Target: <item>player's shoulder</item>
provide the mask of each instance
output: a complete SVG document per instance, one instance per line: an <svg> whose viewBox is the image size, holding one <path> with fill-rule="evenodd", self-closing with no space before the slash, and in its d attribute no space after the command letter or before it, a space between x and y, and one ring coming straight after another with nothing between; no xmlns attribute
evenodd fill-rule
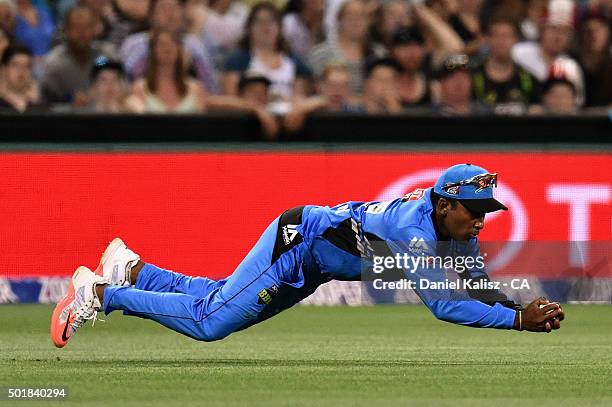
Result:
<svg viewBox="0 0 612 407"><path fill-rule="evenodd" d="M400 213L399 226L408 227L421 227L427 229L433 229L432 215L433 207L431 200L431 188L427 189L417 189L407 194L399 200L399 209L398 213Z"/></svg>
<svg viewBox="0 0 612 407"><path fill-rule="evenodd" d="M431 202L430 189L417 189L396 200L394 205L390 208L390 215L388 221L396 230L396 235L402 237L403 239L417 237L417 239L431 240L435 240L435 230L433 226L432 215L433 208Z"/></svg>

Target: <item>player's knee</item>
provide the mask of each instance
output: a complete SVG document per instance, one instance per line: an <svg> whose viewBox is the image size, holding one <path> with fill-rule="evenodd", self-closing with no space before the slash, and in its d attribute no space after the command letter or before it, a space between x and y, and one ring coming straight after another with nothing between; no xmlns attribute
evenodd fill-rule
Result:
<svg viewBox="0 0 612 407"><path fill-rule="evenodd" d="M224 327L219 328L211 327L210 325L201 326L198 330L196 334L195 339L199 341L210 342L216 341L224 338L228 336L230 332L222 328Z"/></svg>
<svg viewBox="0 0 612 407"><path fill-rule="evenodd" d="M428 307L434 316L439 320L444 321L448 321L448 315L444 307L445 302L434 300L435 301L430 301L426 303Z"/></svg>

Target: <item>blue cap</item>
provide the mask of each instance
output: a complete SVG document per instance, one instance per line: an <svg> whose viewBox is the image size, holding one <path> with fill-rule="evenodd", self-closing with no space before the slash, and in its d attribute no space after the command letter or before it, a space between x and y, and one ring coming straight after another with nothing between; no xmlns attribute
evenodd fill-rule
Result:
<svg viewBox="0 0 612 407"><path fill-rule="evenodd" d="M470 164L458 164L447 169L438 179L433 189L434 192L441 196L458 200L469 210L473 213L480 214L509 209L493 197L493 187L497 186L497 173L490 173L483 168Z"/></svg>

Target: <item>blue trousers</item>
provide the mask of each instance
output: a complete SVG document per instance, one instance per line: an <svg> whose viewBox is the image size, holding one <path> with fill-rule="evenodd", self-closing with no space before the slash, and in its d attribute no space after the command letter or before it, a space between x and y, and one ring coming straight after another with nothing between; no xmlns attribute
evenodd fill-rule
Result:
<svg viewBox="0 0 612 407"><path fill-rule="evenodd" d="M312 280L305 284L304 273L304 256L309 254L303 240L295 238L292 244L279 251L278 243L281 232L279 226L282 216L270 224L257 243L230 277L217 281L203 277L190 277L147 264L141 269L134 287L107 286L104 291L103 307L106 315L115 310L123 310L125 314L153 320L171 329L195 339L205 341L213 341L221 339L233 332L255 324L293 305L314 291L321 282Z"/></svg>

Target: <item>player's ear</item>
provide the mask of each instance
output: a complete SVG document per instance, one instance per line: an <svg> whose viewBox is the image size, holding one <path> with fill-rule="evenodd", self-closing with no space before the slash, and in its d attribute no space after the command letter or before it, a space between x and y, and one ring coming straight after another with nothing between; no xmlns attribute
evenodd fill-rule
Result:
<svg viewBox="0 0 612 407"><path fill-rule="evenodd" d="M436 212L443 216L446 216L450 207L450 202L443 198L440 198L437 203Z"/></svg>

